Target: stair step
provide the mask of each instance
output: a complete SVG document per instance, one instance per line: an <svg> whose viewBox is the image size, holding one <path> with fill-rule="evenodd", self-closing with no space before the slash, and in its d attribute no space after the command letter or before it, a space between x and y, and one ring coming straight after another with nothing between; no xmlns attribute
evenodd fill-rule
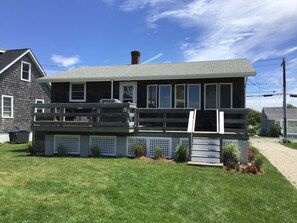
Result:
<svg viewBox="0 0 297 223"><path fill-rule="evenodd" d="M192 150L191 154L192 156L196 156L211 157L220 157L220 152L218 151L201 150L200 150Z"/></svg>
<svg viewBox="0 0 297 223"><path fill-rule="evenodd" d="M207 157L195 156L191 156L191 161L194 162L210 163L220 163L220 157Z"/></svg>
<svg viewBox="0 0 297 223"><path fill-rule="evenodd" d="M201 149L214 150L218 151L220 150L220 146L218 145L199 145L195 144L191 146L193 147L192 148L193 150L198 149L198 150Z"/></svg>
<svg viewBox="0 0 297 223"><path fill-rule="evenodd" d="M220 139L214 138L206 138L198 137L194 137L193 140L193 144L211 144L220 145Z"/></svg>
<svg viewBox="0 0 297 223"><path fill-rule="evenodd" d="M223 167L223 163L211 163L197 162L196 162L191 161L187 162L187 165L203 166L208 166L219 167Z"/></svg>

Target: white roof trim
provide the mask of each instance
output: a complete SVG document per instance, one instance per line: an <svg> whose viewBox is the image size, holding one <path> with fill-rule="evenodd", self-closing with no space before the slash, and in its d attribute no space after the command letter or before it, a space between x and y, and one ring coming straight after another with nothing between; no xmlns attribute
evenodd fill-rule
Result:
<svg viewBox="0 0 297 223"><path fill-rule="evenodd" d="M28 53L29 53L30 56L33 61L40 71L43 76L45 77L46 75L43 69L40 65L39 63L30 49L29 49L22 54L9 64L0 71L0 75L1 74L11 66L19 60Z"/></svg>

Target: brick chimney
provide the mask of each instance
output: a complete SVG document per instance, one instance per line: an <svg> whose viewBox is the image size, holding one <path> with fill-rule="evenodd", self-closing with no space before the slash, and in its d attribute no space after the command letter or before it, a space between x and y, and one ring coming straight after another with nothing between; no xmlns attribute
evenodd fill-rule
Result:
<svg viewBox="0 0 297 223"><path fill-rule="evenodd" d="M135 50L133 51L131 51L131 64L140 64L140 52Z"/></svg>

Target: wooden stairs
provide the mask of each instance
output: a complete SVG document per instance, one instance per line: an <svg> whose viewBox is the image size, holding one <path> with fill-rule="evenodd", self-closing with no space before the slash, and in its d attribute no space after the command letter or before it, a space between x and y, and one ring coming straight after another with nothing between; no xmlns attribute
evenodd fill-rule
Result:
<svg viewBox="0 0 297 223"><path fill-rule="evenodd" d="M193 137L192 144L190 161L186 164L190 165L209 166L223 167L223 165L221 162L221 142L220 138L210 137Z"/></svg>

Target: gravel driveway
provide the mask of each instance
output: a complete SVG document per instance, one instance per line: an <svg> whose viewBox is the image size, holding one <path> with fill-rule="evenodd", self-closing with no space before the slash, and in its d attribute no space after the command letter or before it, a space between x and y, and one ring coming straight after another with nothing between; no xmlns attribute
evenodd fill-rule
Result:
<svg viewBox="0 0 297 223"><path fill-rule="evenodd" d="M280 172L292 183L295 188L297 188L297 150L291 149L284 146L280 144L276 138L250 138L251 142L252 140L252 145L258 149Z"/></svg>

